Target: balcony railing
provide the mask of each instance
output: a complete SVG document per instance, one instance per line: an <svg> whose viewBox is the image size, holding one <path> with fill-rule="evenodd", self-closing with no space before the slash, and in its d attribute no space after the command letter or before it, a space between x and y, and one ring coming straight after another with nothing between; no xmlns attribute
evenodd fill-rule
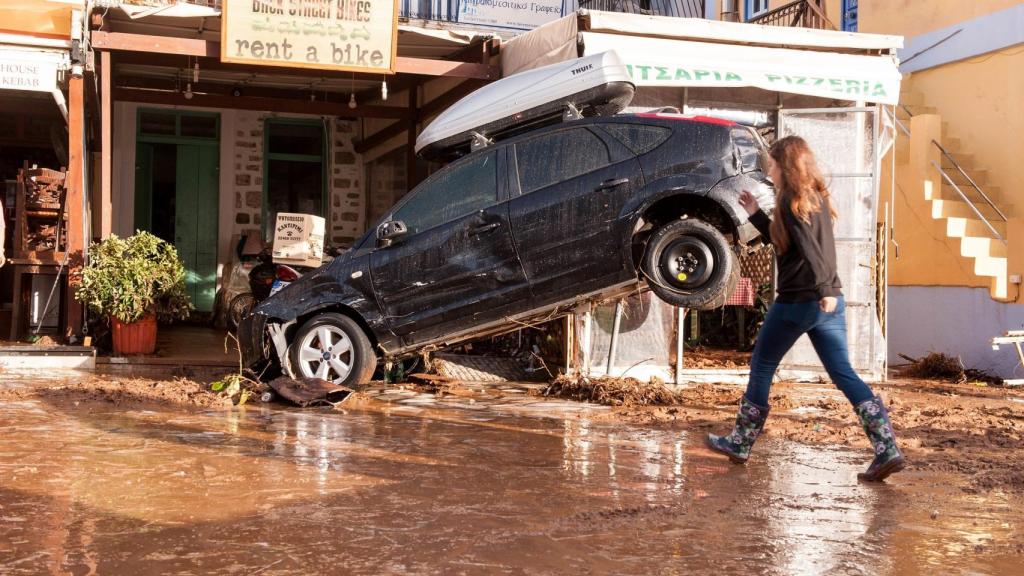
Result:
<svg viewBox="0 0 1024 576"><path fill-rule="evenodd" d="M561 14L566 15L581 9L637 14L678 17L704 18L704 0L561 0ZM464 0L399 0L399 17L411 20L423 20L456 23L460 21ZM222 0L183 0L188 3L217 8L221 8ZM170 0L130 0L131 3L146 5L158 5L170 3ZM475 10L486 10L485 6L478 6Z"/></svg>
<svg viewBox="0 0 1024 576"><path fill-rule="evenodd" d="M704 0L562 0L561 15L567 15L580 9L585 9L615 12L664 16L704 18ZM400 17L415 20L426 20L448 22L459 22L461 4L463 0L400 0Z"/></svg>
<svg viewBox="0 0 1024 576"><path fill-rule="evenodd" d="M781 6L749 20L750 23L765 25L791 27L803 27L807 28L837 30L836 26L826 16L823 5L819 0L797 0L788 4Z"/></svg>

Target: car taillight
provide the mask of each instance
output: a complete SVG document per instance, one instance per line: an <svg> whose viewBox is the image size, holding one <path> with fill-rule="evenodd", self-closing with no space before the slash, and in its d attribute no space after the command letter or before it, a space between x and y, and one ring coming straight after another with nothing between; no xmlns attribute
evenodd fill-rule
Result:
<svg viewBox="0 0 1024 576"><path fill-rule="evenodd" d="M680 114L662 113L639 113L635 116L650 118L658 118L672 120L687 121L730 126L736 125L736 122L727 119L709 116L698 115L694 116L688 116Z"/></svg>
<svg viewBox="0 0 1024 576"><path fill-rule="evenodd" d="M287 266L278 266L277 268L276 275L277 279L283 282L293 282L299 278L298 272L291 268Z"/></svg>

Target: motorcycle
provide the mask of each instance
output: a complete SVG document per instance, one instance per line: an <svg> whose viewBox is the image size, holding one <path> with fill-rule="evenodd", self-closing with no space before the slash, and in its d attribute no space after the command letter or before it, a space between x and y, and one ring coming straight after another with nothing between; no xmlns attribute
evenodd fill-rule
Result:
<svg viewBox="0 0 1024 576"><path fill-rule="evenodd" d="M254 254L252 250L245 250L253 244L243 236L237 247L238 260L242 270L248 268L248 285L249 291L238 294L229 303L227 316L231 331L235 330L242 319L261 302L278 292L314 268L293 266L273 262L270 247L264 247ZM328 262L340 252L333 248L325 248L324 264Z"/></svg>

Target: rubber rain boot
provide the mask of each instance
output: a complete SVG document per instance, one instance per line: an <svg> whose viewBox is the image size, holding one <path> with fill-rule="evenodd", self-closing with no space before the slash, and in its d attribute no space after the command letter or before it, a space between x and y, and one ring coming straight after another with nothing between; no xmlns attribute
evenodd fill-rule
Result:
<svg viewBox="0 0 1024 576"><path fill-rule="evenodd" d="M707 443L710 448L726 455L735 463L744 464L748 459L752 448L766 421L770 408L753 404L744 396L741 401L734 428L730 434L725 436L719 436L712 434L707 435Z"/></svg>
<svg viewBox="0 0 1024 576"><path fill-rule="evenodd" d="M865 472L857 474L860 481L874 482L880 482L890 475L903 469L905 462L901 453L897 447L888 412L880 396L875 397L855 405L855 410L868 437L874 449L875 457Z"/></svg>

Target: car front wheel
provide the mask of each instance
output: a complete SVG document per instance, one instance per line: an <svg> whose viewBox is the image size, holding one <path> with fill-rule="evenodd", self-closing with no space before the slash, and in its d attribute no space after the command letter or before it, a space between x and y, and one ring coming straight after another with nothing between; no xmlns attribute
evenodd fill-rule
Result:
<svg viewBox="0 0 1024 576"><path fill-rule="evenodd" d="M352 318L338 313L324 313L311 318L298 330L289 349L289 358L295 376L301 378L316 378L347 386L365 383L371 379L376 365L376 358L371 343L362 329Z"/></svg>
<svg viewBox="0 0 1024 576"><path fill-rule="evenodd" d="M739 267L726 239L720 231L706 222L695 219L682 219L667 223L656 230L649 239L642 264L642 270L652 291L664 301L675 306L698 310L705 310L722 307L737 285L739 277Z"/></svg>

